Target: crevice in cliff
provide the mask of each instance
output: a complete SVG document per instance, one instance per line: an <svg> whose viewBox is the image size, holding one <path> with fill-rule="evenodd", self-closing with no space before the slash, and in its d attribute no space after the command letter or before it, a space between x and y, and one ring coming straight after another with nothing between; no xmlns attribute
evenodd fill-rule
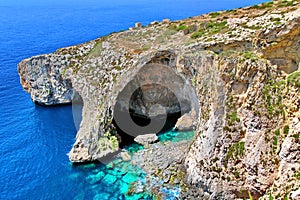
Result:
<svg viewBox="0 0 300 200"><path fill-rule="evenodd" d="M83 102L83 100L81 96L78 92L74 91L74 93L72 99L72 112L73 116L74 124L76 128L76 130L79 130L82 119Z"/></svg>

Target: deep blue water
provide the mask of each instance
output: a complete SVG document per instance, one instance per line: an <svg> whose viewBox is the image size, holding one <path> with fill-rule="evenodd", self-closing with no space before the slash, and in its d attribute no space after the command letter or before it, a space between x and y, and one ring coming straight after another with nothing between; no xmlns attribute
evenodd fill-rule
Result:
<svg viewBox="0 0 300 200"><path fill-rule="evenodd" d="M74 142L76 131L72 116L72 108L67 106L50 108L45 108L34 105L30 100L30 96L23 91L19 83L19 78L17 72L17 63L23 59L34 55L52 52L61 47L73 45L87 41L112 32L128 28L138 21L147 24L152 21L167 18L174 20L197 15L211 11L235 8L262 2L262 0L241 1L231 0L154 0L150 1L142 0L51 0L40 1L36 0L0 0L0 145L0 199L105 199L106 193L114 193L115 197L108 197L112 199L117 198L126 188L120 189L121 185L102 183L104 182L95 183L95 179L102 170L106 170L105 166L93 165L74 167L70 164L66 155Z"/></svg>

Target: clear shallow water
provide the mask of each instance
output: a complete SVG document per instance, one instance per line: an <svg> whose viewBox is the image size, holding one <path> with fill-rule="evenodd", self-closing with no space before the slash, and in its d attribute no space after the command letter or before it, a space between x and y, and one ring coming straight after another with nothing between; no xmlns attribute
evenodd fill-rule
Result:
<svg viewBox="0 0 300 200"><path fill-rule="evenodd" d="M138 21L147 24L152 21L167 18L174 20L185 18L216 10L236 8L261 2L260 0L243 1L225 0L202 1L198 0L131 0L127 1L119 0L112 1L104 0L49 0L45 1L31 0L0 0L0 118L0 199L104 199L106 193L115 194L115 198L120 197L121 186L119 182L112 184L103 181L95 182L96 178L102 170L112 174L119 170L108 170L106 166L93 164L85 166L72 167L66 155L70 149L74 141L76 130L72 117L72 108L67 106L63 107L45 108L36 106L32 103L28 94L24 93L20 85L16 66L22 59L39 54L52 52L61 47L73 45L93 39L111 32L126 29Z"/></svg>

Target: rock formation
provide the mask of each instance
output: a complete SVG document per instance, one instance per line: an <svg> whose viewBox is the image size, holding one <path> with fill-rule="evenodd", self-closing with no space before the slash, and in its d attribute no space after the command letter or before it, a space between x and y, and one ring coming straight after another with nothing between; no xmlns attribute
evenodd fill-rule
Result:
<svg viewBox="0 0 300 200"><path fill-rule="evenodd" d="M137 137L138 132L130 132L122 124L134 124L130 116L135 116L152 122L143 129L135 129L144 133L152 133L158 123L158 129L163 128L164 120L171 116L177 115L181 116L194 110L196 118L196 126L195 135L184 161L186 172L186 183L209 193L211 199L233 199L240 198L267 199L271 197L275 199L299 199L300 178L300 145L299 141L300 125L300 73L299 69L300 57L300 14L299 1L273 1L250 7L208 14L174 22L152 23L146 27L132 28L126 32L115 33L81 45L59 49L55 53L26 59L19 64L18 69L23 88L30 93L34 102L43 105L57 105L71 102L76 92L81 96L83 102L82 121L69 157L72 162L83 162L97 160L110 153L117 151L120 143L130 137ZM117 118L125 113L121 121Z"/></svg>
<svg viewBox="0 0 300 200"><path fill-rule="evenodd" d="M146 146L150 144L154 143L158 141L158 136L157 138L156 134L146 134L144 135L140 135L136 137L135 137L134 141L142 145Z"/></svg>

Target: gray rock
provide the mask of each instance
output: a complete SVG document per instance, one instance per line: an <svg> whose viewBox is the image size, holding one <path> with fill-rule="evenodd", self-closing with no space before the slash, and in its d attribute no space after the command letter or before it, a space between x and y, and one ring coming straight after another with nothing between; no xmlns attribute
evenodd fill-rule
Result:
<svg viewBox="0 0 300 200"><path fill-rule="evenodd" d="M180 118L178 120L175 126L175 130L182 131L194 130L196 126L196 115L194 110L189 113L185 114Z"/></svg>
<svg viewBox="0 0 300 200"><path fill-rule="evenodd" d="M135 138L134 141L142 145L146 146L150 144L152 144L158 141L158 138L156 134L146 134L144 135L140 135Z"/></svg>
<svg viewBox="0 0 300 200"><path fill-rule="evenodd" d="M159 24L159 22L157 21L153 21L149 24L152 25Z"/></svg>
<svg viewBox="0 0 300 200"><path fill-rule="evenodd" d="M293 200L299 200L300 198L300 189L297 190L293 192L292 191L291 198Z"/></svg>

